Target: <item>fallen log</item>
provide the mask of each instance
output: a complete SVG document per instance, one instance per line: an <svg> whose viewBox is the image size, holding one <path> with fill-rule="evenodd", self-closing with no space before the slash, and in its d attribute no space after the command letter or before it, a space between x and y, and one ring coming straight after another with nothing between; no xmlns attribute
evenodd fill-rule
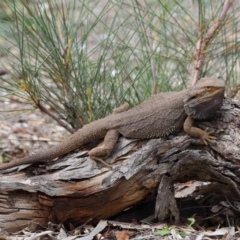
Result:
<svg viewBox="0 0 240 240"><path fill-rule="evenodd" d="M167 218L171 214L178 222L180 217L179 211L174 194L174 183L185 182L189 180L196 180L209 182L191 197L197 199L201 196L209 196L213 194L215 202L224 200L237 201L240 195L240 174L239 170L240 154L240 102L234 100L226 99L222 108L217 117L210 121L197 123L198 127L214 129L217 137L217 142L209 146L204 146L200 140L189 137L183 132L165 138L142 141L131 139L120 138L112 154L105 162L112 164L112 169L102 166L97 166L88 156L86 151L72 153L53 161L21 166L2 171L0 177L0 228L10 231L16 231L25 227L31 222L36 222L44 226L49 222L78 225L91 221L96 222L102 219L107 219L127 208L141 201L154 192L156 196L155 216L161 221Z"/></svg>

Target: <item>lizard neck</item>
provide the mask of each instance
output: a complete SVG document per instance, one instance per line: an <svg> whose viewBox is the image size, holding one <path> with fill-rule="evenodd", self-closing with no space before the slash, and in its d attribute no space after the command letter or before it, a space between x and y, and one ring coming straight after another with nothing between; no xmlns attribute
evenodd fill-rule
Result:
<svg viewBox="0 0 240 240"><path fill-rule="evenodd" d="M209 119L213 117L214 117L215 113L221 108L223 102L223 98L215 98L211 100L213 101L204 102L204 103L197 102L197 101L191 104L188 104L184 105L184 108L187 115L194 119Z"/></svg>

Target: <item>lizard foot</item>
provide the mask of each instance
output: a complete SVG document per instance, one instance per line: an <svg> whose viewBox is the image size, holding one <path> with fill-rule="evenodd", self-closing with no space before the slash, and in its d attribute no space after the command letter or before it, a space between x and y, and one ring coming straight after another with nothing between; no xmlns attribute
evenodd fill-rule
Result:
<svg viewBox="0 0 240 240"><path fill-rule="evenodd" d="M97 157L93 157L92 155L91 159L96 163L97 161L100 162L105 166L111 169L112 169L112 166L107 163L102 159Z"/></svg>
<svg viewBox="0 0 240 240"><path fill-rule="evenodd" d="M206 146L207 145L210 143L215 143L217 138L214 136L211 135L214 133L214 130L209 130L207 127L202 133L200 138Z"/></svg>
<svg viewBox="0 0 240 240"><path fill-rule="evenodd" d="M100 145L96 147L89 151L89 157L96 162L100 162L107 167L112 169L113 168L102 159L105 159L110 155L111 149L108 148L104 145L106 144L101 143Z"/></svg>

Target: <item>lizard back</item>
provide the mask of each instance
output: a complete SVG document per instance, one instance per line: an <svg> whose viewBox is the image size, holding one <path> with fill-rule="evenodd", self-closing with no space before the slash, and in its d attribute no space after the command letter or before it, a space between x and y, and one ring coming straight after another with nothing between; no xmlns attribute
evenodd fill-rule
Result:
<svg viewBox="0 0 240 240"><path fill-rule="evenodd" d="M161 93L152 97L146 101L127 111L119 114L111 115L111 119L109 119L109 128L118 130L124 137L144 139L157 137L166 136L173 132L173 131L181 129L183 125L183 123L187 116L184 110L184 106L183 99L186 94L187 90L183 90L178 92L173 92Z"/></svg>

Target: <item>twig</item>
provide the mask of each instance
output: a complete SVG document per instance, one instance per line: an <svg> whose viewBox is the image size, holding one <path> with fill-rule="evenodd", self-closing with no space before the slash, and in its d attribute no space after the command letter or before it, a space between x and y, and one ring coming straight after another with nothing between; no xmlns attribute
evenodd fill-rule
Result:
<svg viewBox="0 0 240 240"><path fill-rule="evenodd" d="M0 70L0 76L6 75L8 72L5 70Z"/></svg>
<svg viewBox="0 0 240 240"><path fill-rule="evenodd" d="M35 102L37 108L48 115L53 119L61 126L63 127L72 134L74 133L74 130L71 128L64 122L57 117L47 109L38 101L39 102Z"/></svg>
<svg viewBox="0 0 240 240"><path fill-rule="evenodd" d="M228 208L225 208L215 214L212 215L208 217L202 218L198 221L202 220L200 221L211 219L215 217L220 215L228 210Z"/></svg>
<svg viewBox="0 0 240 240"><path fill-rule="evenodd" d="M238 93L240 90L240 84L236 85L234 89L231 90L230 94L230 98L234 98Z"/></svg>
<svg viewBox="0 0 240 240"><path fill-rule="evenodd" d="M205 53L210 41L211 41L214 35L219 28L226 16L227 12L231 5L233 1L234 0L226 0L223 6L222 11L219 17L215 22L201 38L197 41L193 61L190 66L190 77L188 83L188 87L192 86L200 79L202 72L205 60Z"/></svg>

